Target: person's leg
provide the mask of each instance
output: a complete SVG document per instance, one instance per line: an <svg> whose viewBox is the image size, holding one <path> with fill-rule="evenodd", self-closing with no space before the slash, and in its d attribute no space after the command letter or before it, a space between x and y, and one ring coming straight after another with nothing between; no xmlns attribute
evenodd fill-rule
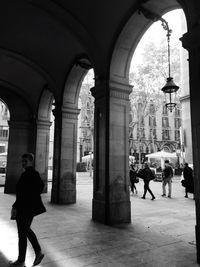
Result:
<svg viewBox="0 0 200 267"><path fill-rule="evenodd" d="M163 180L162 185L162 192L163 192L162 196L166 196L166 182L167 181Z"/></svg>
<svg viewBox="0 0 200 267"><path fill-rule="evenodd" d="M142 197L144 200L145 198L148 186L146 181L144 179L144 193Z"/></svg>
<svg viewBox="0 0 200 267"><path fill-rule="evenodd" d="M168 197L171 198L172 188L172 181L170 178L168 181Z"/></svg>
<svg viewBox="0 0 200 267"><path fill-rule="evenodd" d="M16 219L18 231L18 262L25 262L26 253L27 247L27 234L30 228L31 222L32 222L32 218L27 218L24 216L18 216L18 218Z"/></svg>
<svg viewBox="0 0 200 267"><path fill-rule="evenodd" d="M130 186L132 194L133 192L133 184L131 180L130 182Z"/></svg>
<svg viewBox="0 0 200 267"><path fill-rule="evenodd" d="M32 229L29 227L27 234L27 238L28 238L34 250L36 256L34 261L33 266L35 266L39 264L42 260L44 256L44 254L42 252L40 245L36 236Z"/></svg>
<svg viewBox="0 0 200 267"><path fill-rule="evenodd" d="M133 185L136 193L137 195L137 189L135 183Z"/></svg>
<svg viewBox="0 0 200 267"><path fill-rule="evenodd" d="M41 248L37 238L35 234L31 228L30 227L27 233L27 236L34 250L35 254L39 253L41 250Z"/></svg>
<svg viewBox="0 0 200 267"><path fill-rule="evenodd" d="M147 185L147 189L151 195L152 196L152 200L156 199L155 198L155 197L149 186L149 182L151 181L148 181Z"/></svg>
<svg viewBox="0 0 200 267"><path fill-rule="evenodd" d="M188 198L188 194L187 187L185 187L185 198Z"/></svg>

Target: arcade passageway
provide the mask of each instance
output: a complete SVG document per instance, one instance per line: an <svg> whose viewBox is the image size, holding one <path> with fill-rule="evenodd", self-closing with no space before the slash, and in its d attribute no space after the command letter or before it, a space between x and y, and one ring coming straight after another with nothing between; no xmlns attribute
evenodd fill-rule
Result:
<svg viewBox="0 0 200 267"><path fill-rule="evenodd" d="M45 253L44 261L38 266L49 267L80 267L84 266L103 267L107 266L112 267L170 267L192 267L199 266L196 264L194 227L195 221L195 217L194 202L192 198L184 199L184 190L180 184L180 178L175 178L173 185L173 199L161 198L161 182L151 182L151 186L156 196L156 201L151 201L148 195L146 201L140 198L143 191L143 182L137 183L138 195L131 196L132 210L132 223L129 225L118 225L111 227L96 223L90 219L91 209L92 185L92 180L88 173L78 173L77 190L78 197L76 205L58 206L49 203L49 193L42 195L48 212L35 219L33 227L37 232ZM0 267L6 267L7 260L12 260L16 258L17 254L17 236L15 222L9 220L10 211L10 207L14 199L14 195L6 195L2 193L2 188L0 188L1 215L0 226L0 246L2 255L0 255ZM30 266L34 258L33 251L29 250L26 263Z"/></svg>

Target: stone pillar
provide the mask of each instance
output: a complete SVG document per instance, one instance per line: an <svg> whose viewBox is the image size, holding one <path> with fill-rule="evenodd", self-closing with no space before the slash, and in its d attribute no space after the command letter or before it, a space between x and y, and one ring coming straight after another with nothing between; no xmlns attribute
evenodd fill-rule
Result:
<svg viewBox="0 0 200 267"><path fill-rule="evenodd" d="M94 183L92 213L93 220L110 225L121 223L130 223L131 221L129 186L129 154L128 143L129 115L129 95L131 91L131 87L128 85L110 82L110 84L102 83L97 85L91 90L92 94L95 98L94 131Z"/></svg>
<svg viewBox="0 0 200 267"><path fill-rule="evenodd" d="M185 34L181 39L183 43L183 47L189 51L189 67L190 89L191 116L192 132L193 158L194 168L194 179L195 193L196 215L196 227L195 225L196 233L197 260L200 265L200 118L199 114L200 100L199 102L200 96L200 89L199 91L200 83L200 34L199 36L200 28L199 24L193 31Z"/></svg>
<svg viewBox="0 0 200 267"><path fill-rule="evenodd" d="M77 144L77 127L79 110L75 108L63 107L61 112L62 114L61 118L59 118L57 124L55 120L55 146L54 145L55 150L54 154L55 160L54 165L57 161L57 165L55 168L56 174L53 173L52 201L54 203L65 204L76 203L76 166ZM60 131L58 128L58 122L60 125ZM60 135L60 141L56 140Z"/></svg>
<svg viewBox="0 0 200 267"><path fill-rule="evenodd" d="M47 190L48 180L48 170L49 150L49 143L50 129L51 123L50 121L38 120L37 123L37 136L36 143L35 162L35 167L38 172L39 172L42 179L45 185L44 191L42 192L46 193L48 189Z"/></svg>
<svg viewBox="0 0 200 267"><path fill-rule="evenodd" d="M54 142L53 161L53 174L52 183L51 198L51 202L57 204L59 203L59 198L60 178L60 165L61 147L61 143L62 123L62 115L61 106L57 105L53 111L54 119L55 117L54 130Z"/></svg>
<svg viewBox="0 0 200 267"><path fill-rule="evenodd" d="M33 125L29 122L19 121L10 121L8 122L9 126L9 132L8 149L7 164L6 179L4 192L7 193L15 193L15 187L18 180L23 170L21 164L21 158L22 154L29 152L34 153L34 148L33 146L35 138L34 137Z"/></svg>

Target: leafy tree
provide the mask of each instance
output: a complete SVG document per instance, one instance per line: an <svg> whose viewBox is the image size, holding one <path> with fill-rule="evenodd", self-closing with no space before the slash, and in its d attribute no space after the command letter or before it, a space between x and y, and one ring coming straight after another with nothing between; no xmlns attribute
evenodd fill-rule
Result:
<svg viewBox="0 0 200 267"><path fill-rule="evenodd" d="M157 44L151 41L145 45L143 51L140 62L135 62L134 66L130 74L129 78L132 85L133 83L133 89L130 95L130 99L131 113L132 119L129 125L133 128L139 121L138 116L139 108L140 108L140 116L145 117L149 114L149 110L148 105L152 99L157 110L161 106L164 100L164 94L160 89L166 84L166 79L169 75L168 70L167 47L166 41L167 40L163 39ZM170 48L171 56L171 76L173 76L175 83L180 84L180 54L179 45L177 44ZM134 56L133 58L133 64L134 62ZM138 103L142 104L139 106Z"/></svg>

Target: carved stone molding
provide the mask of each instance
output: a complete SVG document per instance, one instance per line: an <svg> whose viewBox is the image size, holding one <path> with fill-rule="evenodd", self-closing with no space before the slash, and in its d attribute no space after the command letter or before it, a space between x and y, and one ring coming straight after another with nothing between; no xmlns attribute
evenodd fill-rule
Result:
<svg viewBox="0 0 200 267"><path fill-rule="evenodd" d="M192 31L185 33L180 39L182 42L183 47L189 51L196 49L199 47L200 47L200 25L196 26L196 27L192 29Z"/></svg>
<svg viewBox="0 0 200 267"><path fill-rule="evenodd" d="M62 110L62 116L65 118L76 120L78 120L78 116L80 112L80 109L74 108L63 107Z"/></svg>
<svg viewBox="0 0 200 267"><path fill-rule="evenodd" d="M27 129L31 127L32 125L30 122L26 121L8 121L8 124L10 128L17 129Z"/></svg>

